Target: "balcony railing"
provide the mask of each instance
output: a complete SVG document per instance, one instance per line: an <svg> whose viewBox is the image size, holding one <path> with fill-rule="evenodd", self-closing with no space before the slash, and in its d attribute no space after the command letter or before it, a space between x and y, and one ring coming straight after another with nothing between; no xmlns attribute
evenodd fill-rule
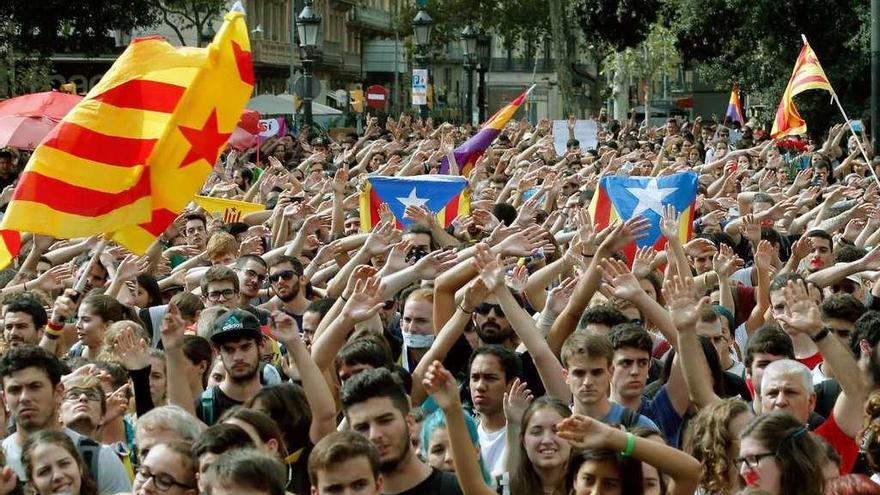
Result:
<svg viewBox="0 0 880 495"><path fill-rule="evenodd" d="M290 63L291 47L291 43L261 39L255 39L251 41L251 46L254 63L258 63L280 65L287 65ZM299 59L298 54L294 54L298 64Z"/></svg>
<svg viewBox="0 0 880 495"><path fill-rule="evenodd" d="M358 5L348 13L347 21L350 28L383 33L392 33L391 15L388 11L371 7Z"/></svg>

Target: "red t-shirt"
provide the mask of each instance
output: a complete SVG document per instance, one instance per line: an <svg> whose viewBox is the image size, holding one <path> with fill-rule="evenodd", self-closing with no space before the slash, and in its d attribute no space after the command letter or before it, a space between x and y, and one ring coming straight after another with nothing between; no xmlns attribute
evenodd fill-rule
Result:
<svg viewBox="0 0 880 495"><path fill-rule="evenodd" d="M823 362L823 359L821 353L817 352L813 355L809 356L805 358L796 358L797 361L803 364L812 370L821 363Z"/></svg>
<svg viewBox="0 0 880 495"><path fill-rule="evenodd" d="M832 412L828 419L813 432L821 437L831 445L841 458L840 471L841 475L849 474L853 468L859 452L859 448L855 441L844 433L839 427Z"/></svg>

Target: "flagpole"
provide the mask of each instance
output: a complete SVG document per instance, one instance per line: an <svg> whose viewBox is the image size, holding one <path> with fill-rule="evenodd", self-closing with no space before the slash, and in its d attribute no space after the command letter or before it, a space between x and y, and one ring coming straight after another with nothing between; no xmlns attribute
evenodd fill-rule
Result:
<svg viewBox="0 0 880 495"><path fill-rule="evenodd" d="M880 179L877 175L865 150L860 139L858 138L858 134L853 126L851 121L848 117L836 93L832 88L831 95L832 93L832 99L836 104L848 127L856 138L856 142L862 156L865 160L866 164L879 188L880 186ZM808 44L807 37L803 34L801 34L804 45Z"/></svg>
<svg viewBox="0 0 880 495"><path fill-rule="evenodd" d="M89 274L91 270L99 260L100 256L104 250L107 244L107 240L102 236L96 245L94 253L85 266L79 278L73 287L75 293L72 297L74 301L78 300L87 284ZM53 320L53 323L57 325L62 325L65 323L63 317L56 316Z"/></svg>

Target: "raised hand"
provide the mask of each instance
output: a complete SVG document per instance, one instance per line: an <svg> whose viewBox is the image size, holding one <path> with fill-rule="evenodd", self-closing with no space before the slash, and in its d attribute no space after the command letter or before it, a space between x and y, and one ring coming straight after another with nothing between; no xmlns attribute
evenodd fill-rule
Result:
<svg viewBox="0 0 880 495"><path fill-rule="evenodd" d="M822 327L821 313L814 298L815 294L811 294L802 281L789 281L787 286L782 290L786 308L784 313L774 316L787 331L804 333L812 337L820 331Z"/></svg>
<svg viewBox="0 0 880 495"><path fill-rule="evenodd" d="M642 216L632 218L622 224L617 225L600 233L604 238L599 245L599 249L605 253L610 254L618 251L627 245L639 239L645 238L650 228L650 221Z"/></svg>
<svg viewBox="0 0 880 495"><path fill-rule="evenodd" d="M762 271L766 271L770 269L776 257L776 250L768 240L761 240L758 244L757 248L754 254L754 262L756 267Z"/></svg>
<svg viewBox="0 0 880 495"><path fill-rule="evenodd" d="M113 345L113 352L118 361L129 371L145 369L150 366L149 357L149 351L146 342L141 338L135 335L132 327L126 326L116 339Z"/></svg>
<svg viewBox="0 0 880 495"><path fill-rule="evenodd" d="M442 273L452 268L456 263L457 256L455 252L450 250L439 250L432 252L418 260L414 265L415 272L417 277L422 280L433 280Z"/></svg>
<svg viewBox="0 0 880 495"><path fill-rule="evenodd" d="M512 271L506 282L509 287L514 291L518 293L522 292L525 288L527 283L529 274L528 272L528 268L524 265L517 264L512 270Z"/></svg>
<svg viewBox="0 0 880 495"><path fill-rule="evenodd" d="M466 312L471 313L473 312L475 307L484 302L491 292L489 290L481 279L478 277L474 279L467 285L465 287L462 300L462 307Z"/></svg>
<svg viewBox="0 0 880 495"><path fill-rule="evenodd" d="M578 280L574 277L569 277L561 282L560 284L549 291L545 305L545 310L558 315L562 312L573 294Z"/></svg>
<svg viewBox="0 0 880 495"><path fill-rule="evenodd" d="M509 256L528 256L535 250L549 243L546 239L546 232L538 226L532 226L530 228L511 234L498 244L498 249L502 255Z"/></svg>
<svg viewBox="0 0 880 495"><path fill-rule="evenodd" d="M655 262L657 255L656 249L650 246L645 246L637 249L632 267L632 274L637 278L642 278L648 275L652 270L653 263Z"/></svg>
<svg viewBox="0 0 880 495"><path fill-rule="evenodd" d="M106 409L104 414L103 421L105 424L112 421L128 412L129 406L129 396L130 384L126 383L107 396L106 401Z"/></svg>
<svg viewBox="0 0 880 495"><path fill-rule="evenodd" d="M275 309L271 314L271 320L273 324L270 328L273 336L277 341L287 344L301 339L299 329L295 320L286 312Z"/></svg>
<svg viewBox="0 0 880 495"><path fill-rule="evenodd" d="M390 246L394 241L394 227L392 223L383 221L378 224L370 233L363 247L363 248L369 255L374 256L386 252Z"/></svg>
<svg viewBox="0 0 880 495"><path fill-rule="evenodd" d="M185 329L185 322L182 317L178 308L174 303L169 303L167 307L166 313L163 319L161 329L161 336L163 345L166 350L177 350L182 348L184 339Z"/></svg>
<svg viewBox="0 0 880 495"><path fill-rule="evenodd" d="M637 278L630 272L625 263L619 260L610 258L604 258L601 263L601 269L605 283L606 290L615 297L631 301L643 294L644 292L639 283Z"/></svg>
<svg viewBox="0 0 880 495"><path fill-rule="evenodd" d="M40 288L47 292L52 292L64 288L65 282L73 276L74 270L71 265L67 263L53 267L35 279L33 286Z"/></svg>
<svg viewBox="0 0 880 495"><path fill-rule="evenodd" d="M526 410L534 398L532 393L528 388L528 384L518 378L515 378L509 391L504 393L503 408L507 421L517 424L521 422L523 416Z"/></svg>
<svg viewBox="0 0 880 495"><path fill-rule="evenodd" d="M535 218L537 214L538 202L536 199L532 198L525 202L523 204L520 208L514 223L525 228L535 223Z"/></svg>
<svg viewBox="0 0 880 495"><path fill-rule="evenodd" d="M494 291L504 287L504 272L500 260L500 256L496 256L486 243L478 243L475 248L474 261L479 272L479 276L489 291Z"/></svg>
<svg viewBox="0 0 880 495"><path fill-rule="evenodd" d="M738 262L741 263L741 259L740 261L733 252L732 248L726 244L722 243L718 252L712 257L713 269L718 276L726 278L733 274L737 268Z"/></svg>
<svg viewBox="0 0 880 495"><path fill-rule="evenodd" d="M351 294L341 311L341 316L350 320L355 323L359 323L368 319L375 315L384 305L384 301L379 298L381 279L377 276L373 275L365 279L358 279L355 284Z"/></svg>
<svg viewBox="0 0 880 495"><path fill-rule="evenodd" d="M460 400L456 383L450 372L444 368L440 361L435 361L429 365L428 369L425 373L422 384L426 392L432 396L442 410L451 410L461 407Z"/></svg>
<svg viewBox="0 0 880 495"><path fill-rule="evenodd" d="M404 217L428 228L430 228L437 222L434 214L428 208L410 205L405 208Z"/></svg>
<svg viewBox="0 0 880 495"><path fill-rule="evenodd" d="M393 245L389 255L383 268L383 274L387 276L392 273L395 273L408 267L407 256L413 245L412 241L408 240L404 240Z"/></svg>
<svg viewBox="0 0 880 495"><path fill-rule="evenodd" d="M380 222L391 223L392 225L396 222L396 218L393 213L388 204L383 202L379 206L378 211Z"/></svg>
<svg viewBox="0 0 880 495"><path fill-rule="evenodd" d="M698 301L693 278L689 275L682 277L675 275L671 279L667 278L662 288L662 293L669 309L670 315L674 323L680 332L695 330L696 324L699 317L699 307L701 307L703 302L708 302L708 298L704 298L703 301Z"/></svg>
<svg viewBox="0 0 880 495"><path fill-rule="evenodd" d="M748 214L743 217L743 221L740 234L752 243L757 243L761 238L761 222L752 214Z"/></svg>
<svg viewBox="0 0 880 495"><path fill-rule="evenodd" d="M659 225L662 234L669 240L673 239L678 240L679 238L679 218L680 216L674 205L669 204L663 207L663 214Z"/></svg>

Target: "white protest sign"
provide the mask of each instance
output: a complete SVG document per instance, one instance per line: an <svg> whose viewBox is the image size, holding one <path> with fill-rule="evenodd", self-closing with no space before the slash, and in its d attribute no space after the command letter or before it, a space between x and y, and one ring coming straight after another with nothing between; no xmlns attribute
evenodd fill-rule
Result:
<svg viewBox="0 0 880 495"><path fill-rule="evenodd" d="M597 124L593 119L588 120L577 120L575 124L574 134L576 139L580 142L580 146L582 150L596 149L598 142L597 133L598 129ZM553 123L552 132L554 139L554 146L558 155L563 155L566 150L566 144L569 138L568 128L566 120L555 120Z"/></svg>

